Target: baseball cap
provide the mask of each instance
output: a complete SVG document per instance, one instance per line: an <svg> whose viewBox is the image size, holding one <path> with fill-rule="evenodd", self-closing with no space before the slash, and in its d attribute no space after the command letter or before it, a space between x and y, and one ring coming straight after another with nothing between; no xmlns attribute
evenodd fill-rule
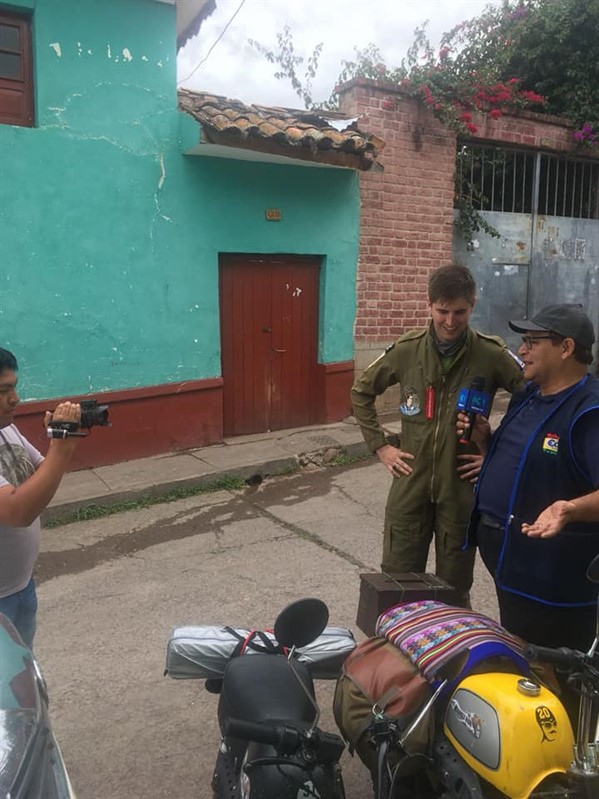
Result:
<svg viewBox="0 0 599 799"><path fill-rule="evenodd" d="M544 308L530 320L514 321L509 321L509 327L516 332L525 333L531 331L553 332L565 338L571 338L583 347L590 350L595 340L594 329L591 321L582 309L580 304L563 304L559 305L551 305Z"/></svg>

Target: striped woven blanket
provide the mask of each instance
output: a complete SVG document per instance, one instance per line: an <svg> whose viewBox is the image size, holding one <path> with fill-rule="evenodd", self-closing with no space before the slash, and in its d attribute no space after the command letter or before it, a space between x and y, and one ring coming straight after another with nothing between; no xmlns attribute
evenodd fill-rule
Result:
<svg viewBox="0 0 599 799"><path fill-rule="evenodd" d="M475 611L452 607L433 600L427 600L402 604L389 609L378 617L375 635L384 637L402 650L429 681L433 681L441 668L458 656L462 656L464 662L459 670L462 675L483 659L500 656L511 658L521 671L528 672L528 665L523 656L524 642L509 633L496 622L484 615Z"/></svg>

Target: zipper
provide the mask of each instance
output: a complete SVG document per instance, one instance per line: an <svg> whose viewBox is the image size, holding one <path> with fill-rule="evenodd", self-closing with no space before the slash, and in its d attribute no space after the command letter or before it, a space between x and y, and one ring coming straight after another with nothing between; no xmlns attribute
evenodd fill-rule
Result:
<svg viewBox="0 0 599 799"><path fill-rule="evenodd" d="M436 455L439 431L441 419L441 414L440 410L444 405L445 396L446 376L444 373L441 378L441 388L439 401L435 403L436 424L433 441L432 464L430 486L430 495L431 503L434 503L434 482L436 474Z"/></svg>

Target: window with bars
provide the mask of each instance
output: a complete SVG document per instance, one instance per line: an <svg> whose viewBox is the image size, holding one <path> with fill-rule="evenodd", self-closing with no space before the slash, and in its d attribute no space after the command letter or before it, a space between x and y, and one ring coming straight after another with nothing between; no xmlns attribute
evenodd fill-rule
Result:
<svg viewBox="0 0 599 799"><path fill-rule="evenodd" d="M0 123L31 127L34 123L34 100L31 45L31 27L29 18L0 11Z"/></svg>
<svg viewBox="0 0 599 799"><path fill-rule="evenodd" d="M599 219L599 163L592 161L526 151L482 146L464 145L458 148L456 175L456 205L466 202L478 211L494 211L531 214L535 210L537 214L585 219ZM535 185L538 169L538 194L535 208Z"/></svg>

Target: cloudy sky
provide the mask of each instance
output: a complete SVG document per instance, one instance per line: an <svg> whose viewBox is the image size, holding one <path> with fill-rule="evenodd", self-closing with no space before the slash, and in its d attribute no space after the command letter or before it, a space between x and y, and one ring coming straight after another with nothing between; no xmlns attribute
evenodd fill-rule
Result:
<svg viewBox="0 0 599 799"><path fill-rule="evenodd" d="M199 35L190 40L180 52L178 60L178 75L181 86L240 99L246 102L302 108L303 104L287 81L274 79L275 68L248 44L248 39L254 39L270 49L276 49L276 35L288 24L293 32L295 51L307 59L317 44L324 42L318 73L313 82L312 96L316 100L327 100L342 68L342 60L353 60L355 47L363 48L372 42L378 46L389 68L398 65L412 42L414 29L428 19L430 40L436 47L442 34L461 22L479 14L487 4L487 0L244 0L216 0L217 9L202 25ZM225 33L208 56L209 51L241 4L240 9ZM189 77L204 58L204 63Z"/></svg>

